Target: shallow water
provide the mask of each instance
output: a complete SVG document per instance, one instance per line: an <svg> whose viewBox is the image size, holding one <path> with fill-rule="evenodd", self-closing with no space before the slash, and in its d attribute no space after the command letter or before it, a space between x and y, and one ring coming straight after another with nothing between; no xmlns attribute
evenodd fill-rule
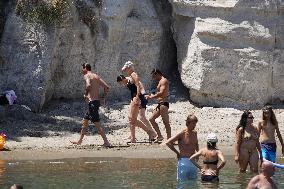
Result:
<svg viewBox="0 0 284 189"><path fill-rule="evenodd" d="M245 188L249 179L254 175L250 174L239 174L236 164L229 158L227 164L219 176L220 180L219 184L207 184L201 183L199 177L197 180L186 183L176 183L176 159L133 159L111 158L80 158L78 159L49 160L39 161L22 161L16 162L0 160L0 188L7 188L15 183L19 183L23 185L25 189L57 189L66 188L70 189L111 188L120 188L149 189L153 188L157 189L176 188L178 187L183 188L215 188L234 189ZM275 179L278 183L278 188L284 188L284 175L282 170L276 172ZM284 163L283 158L277 162Z"/></svg>

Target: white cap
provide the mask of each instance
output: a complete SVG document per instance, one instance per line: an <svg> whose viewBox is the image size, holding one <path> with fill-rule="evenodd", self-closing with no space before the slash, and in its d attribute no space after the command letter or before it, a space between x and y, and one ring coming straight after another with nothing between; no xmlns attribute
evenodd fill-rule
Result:
<svg viewBox="0 0 284 189"><path fill-rule="evenodd" d="M207 135L207 142L218 142L218 139L215 133L211 133Z"/></svg>
<svg viewBox="0 0 284 189"><path fill-rule="evenodd" d="M127 61L122 68L122 72L123 71L127 68L133 68L133 64L134 66L133 62L129 61Z"/></svg>

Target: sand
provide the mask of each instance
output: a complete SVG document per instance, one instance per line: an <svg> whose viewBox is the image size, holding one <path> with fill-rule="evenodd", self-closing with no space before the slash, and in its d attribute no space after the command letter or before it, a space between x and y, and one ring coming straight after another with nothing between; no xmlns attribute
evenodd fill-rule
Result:
<svg viewBox="0 0 284 189"><path fill-rule="evenodd" d="M127 140L123 139L129 136L129 130L127 117L128 109L128 102L114 102L101 108L101 122L107 132L108 140L116 147L108 149L98 146L103 144L102 138L96 132L92 124L89 127L88 133L84 139L82 145L78 146L70 143L70 140L78 140L81 123L82 118L86 109L86 104L80 100L74 101L53 101L42 113L38 114L27 112L22 113L20 117L11 117L1 121L1 127L7 134L7 143L5 147L9 150L0 152L1 159L8 160L55 159L85 157L114 157L137 158L175 158L175 154L168 149L164 144L158 144L142 143L127 145ZM195 106L186 98L171 96L169 113L172 131L173 136L185 128L185 120L188 114L193 113L198 117L198 122L196 128L198 135L200 148L204 147L207 134L211 132L215 132L219 138L218 147L227 155L233 155L233 148L235 140L235 129L239 122L242 111L237 109L227 108L199 107ZM278 120L281 133L284 135L284 108L275 108L275 113ZM147 141L148 136L144 131L138 128L136 131L136 137L139 142ZM252 110L255 124L261 119L261 110ZM150 118L151 112L156 105L154 100L147 108L146 116ZM164 137L166 136L164 125L159 117L157 121Z"/></svg>

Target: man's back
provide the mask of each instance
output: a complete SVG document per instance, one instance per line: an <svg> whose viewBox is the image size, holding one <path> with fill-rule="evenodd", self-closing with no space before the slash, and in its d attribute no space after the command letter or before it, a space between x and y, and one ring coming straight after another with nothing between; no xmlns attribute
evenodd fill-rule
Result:
<svg viewBox="0 0 284 189"><path fill-rule="evenodd" d="M95 100L99 100L99 94L100 84L101 86L100 81L100 77L97 75L91 72L87 74L84 77L86 81L86 85L90 84L90 89L88 95L88 96L91 101Z"/></svg>

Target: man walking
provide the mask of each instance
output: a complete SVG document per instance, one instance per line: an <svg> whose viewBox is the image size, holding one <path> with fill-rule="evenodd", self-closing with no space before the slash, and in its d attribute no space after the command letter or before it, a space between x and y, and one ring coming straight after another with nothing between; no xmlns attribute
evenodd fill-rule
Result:
<svg viewBox="0 0 284 189"><path fill-rule="evenodd" d="M99 112L100 103L99 92L100 87L103 87L104 91L104 95L103 100L104 100L109 90L109 86L96 74L91 71L91 65L86 63L82 65L82 73L84 76L84 78L86 85L84 96L84 98L88 104L89 108L89 111L85 114L82 125L81 134L79 140L74 142L70 141L71 143L80 145L81 144L85 134L86 134L86 130L88 126L89 120L94 123L95 127L98 129L98 133L103 137L104 142L103 146L107 147L111 146L100 123Z"/></svg>
<svg viewBox="0 0 284 189"><path fill-rule="evenodd" d="M157 92L156 94L146 95L146 99L152 99L154 98L158 100L158 104L156 108L154 109L151 118L148 120L150 121L158 136L155 142L159 142L163 140L164 139L161 133L157 123L156 124L155 119L161 116L166 129L167 139L171 138L171 129L169 121L169 115L168 111L169 107L168 97L169 89L169 84L168 80L164 77L161 71L157 69L154 69L151 73L153 79L159 82L157 86Z"/></svg>

